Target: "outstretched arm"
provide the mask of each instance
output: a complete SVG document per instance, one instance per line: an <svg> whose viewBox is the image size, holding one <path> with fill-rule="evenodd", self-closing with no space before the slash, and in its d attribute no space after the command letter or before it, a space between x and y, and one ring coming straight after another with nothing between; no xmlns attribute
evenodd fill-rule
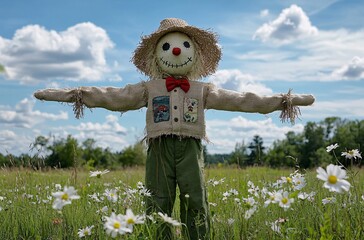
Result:
<svg viewBox="0 0 364 240"><path fill-rule="evenodd" d="M133 85L128 85L124 88L102 87L83 87L71 89L46 89L35 92L34 95L37 99L49 101L53 101L74 103L74 111L77 118L82 117L84 105L85 106L90 108L99 107L114 111L125 111L138 109L146 105L147 102L146 97L146 90L145 83L143 82Z"/></svg>
<svg viewBox="0 0 364 240"><path fill-rule="evenodd" d="M249 92L243 93L222 89L217 88L212 85L206 99L206 108L211 109L231 111L236 111L258 113L266 114L278 110L282 110L281 117L283 121L288 119L293 123L295 118L300 114L298 106L307 106L312 104L315 100L312 94L291 94L291 90L286 94L278 94L270 96L261 96Z"/></svg>

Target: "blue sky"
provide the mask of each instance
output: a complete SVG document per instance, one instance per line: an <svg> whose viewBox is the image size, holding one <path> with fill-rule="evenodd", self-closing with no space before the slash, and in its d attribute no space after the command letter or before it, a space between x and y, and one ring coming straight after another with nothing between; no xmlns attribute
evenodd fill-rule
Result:
<svg viewBox="0 0 364 240"><path fill-rule="evenodd" d="M313 93L317 99L313 106L301 108L302 118L293 126L288 123L281 123L277 112L266 115L247 113L235 113L210 110L206 112L207 133L211 142L208 146L209 153L227 153L233 150L236 142L249 142L256 133L261 136L268 147L275 139L282 139L287 131L301 132L307 121L319 121L332 115L347 119L364 119L364 50L363 46L364 34L364 2L351 0L339 1L330 0L290 1L228 1L175 1L123 1L119 0L59 1L40 0L26 1L2 1L0 11L0 62L7 72L0 74L0 153L29 153L29 146L38 135L61 137L71 134L81 142L88 138L96 139L98 145L118 151L144 137L145 109L120 114L102 109L87 110L84 118L79 120L74 118L71 105L57 103L36 101L32 95L37 89L85 86L112 86L121 87L130 83L135 83L148 78L136 70L130 61L133 52L142 36L154 32L162 19L170 17L182 18L192 25L218 33L223 55L217 73L203 80L228 89L266 94L286 93L291 87L295 93Z"/></svg>

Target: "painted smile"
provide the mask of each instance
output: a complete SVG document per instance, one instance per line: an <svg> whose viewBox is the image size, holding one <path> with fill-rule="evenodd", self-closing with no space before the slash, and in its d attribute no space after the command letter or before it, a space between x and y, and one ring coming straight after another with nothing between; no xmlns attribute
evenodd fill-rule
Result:
<svg viewBox="0 0 364 240"><path fill-rule="evenodd" d="M168 67L174 68L178 68L186 66L189 62L192 62L192 57L188 57L186 61L184 63L180 64L174 64L168 61L166 61L162 58L164 57L162 57L159 59L162 64Z"/></svg>

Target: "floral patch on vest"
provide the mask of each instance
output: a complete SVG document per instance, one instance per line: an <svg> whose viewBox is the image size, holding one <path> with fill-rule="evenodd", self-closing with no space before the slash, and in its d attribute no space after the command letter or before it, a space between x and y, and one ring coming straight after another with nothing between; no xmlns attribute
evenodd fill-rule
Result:
<svg viewBox="0 0 364 240"><path fill-rule="evenodd" d="M198 101L197 99L189 98L185 98L184 101L184 115L183 115L185 123L186 122L190 122L194 123L197 122L198 118Z"/></svg>
<svg viewBox="0 0 364 240"><path fill-rule="evenodd" d="M169 96L161 96L153 98L153 108L154 122L157 123L164 121L169 121L170 117L170 100Z"/></svg>

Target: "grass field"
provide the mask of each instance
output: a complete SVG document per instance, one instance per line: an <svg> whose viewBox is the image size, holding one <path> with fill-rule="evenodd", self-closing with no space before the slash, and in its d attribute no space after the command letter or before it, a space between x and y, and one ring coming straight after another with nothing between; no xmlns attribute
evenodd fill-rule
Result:
<svg viewBox="0 0 364 240"><path fill-rule="evenodd" d="M316 170L296 172L292 169L278 170L257 167L244 169L222 167L206 169L205 173L211 216L211 239L357 239L364 239L364 170L347 170L347 180L351 186L349 190L341 193L331 192L323 186L324 182L316 177ZM111 239L104 226L112 212L125 215L128 208L133 212L132 231L123 235L117 234L116 239L152 239L158 225L165 221L157 213L148 223L142 223L144 211L144 200L148 192L143 188L144 168L137 168L109 172L99 177L90 177L89 172L68 170L36 171L24 169L0 170L0 239L77 239L81 237L88 239ZM64 186L73 186L79 198L57 210L52 207L57 198L57 192L64 193ZM178 221L178 199L172 218ZM181 226L174 227L177 238L180 236Z"/></svg>

